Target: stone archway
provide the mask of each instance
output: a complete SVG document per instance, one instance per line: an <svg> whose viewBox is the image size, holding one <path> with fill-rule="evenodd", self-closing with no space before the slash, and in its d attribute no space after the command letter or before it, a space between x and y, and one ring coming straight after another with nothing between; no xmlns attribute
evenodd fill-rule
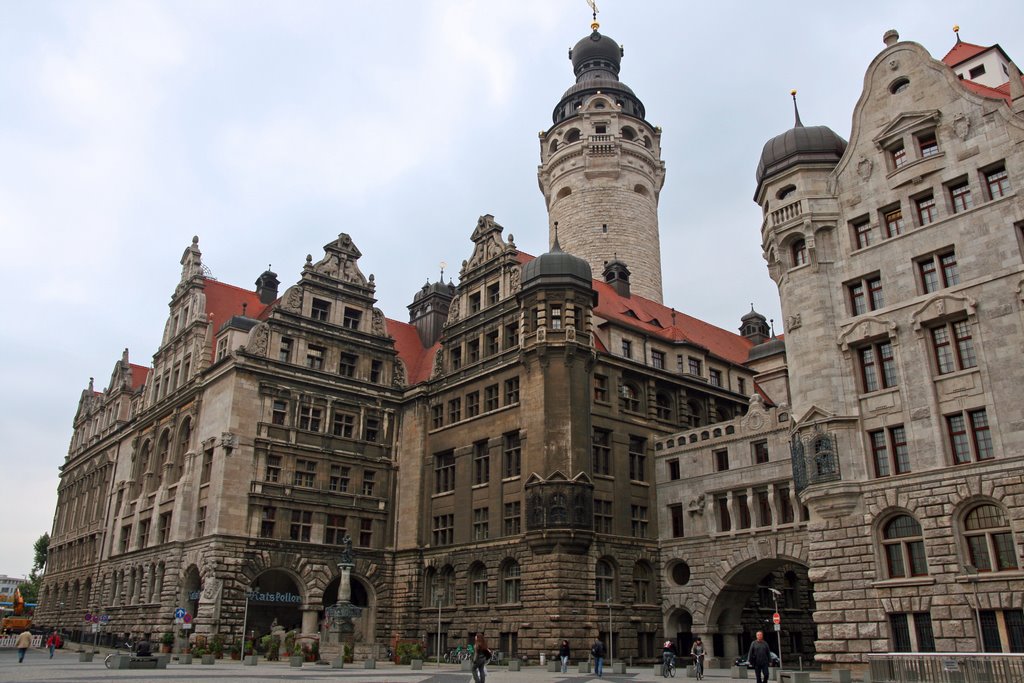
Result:
<svg viewBox="0 0 1024 683"><path fill-rule="evenodd" d="M376 596L371 584L356 575L349 578L351 591L350 600L353 605L362 609L360 616L353 620L353 642L357 644L370 645L374 644L376 633ZM322 603L319 607L318 619L322 648L330 651L332 646L337 645L337 633L325 611L329 607L335 605L338 599L341 577L337 575L324 589Z"/></svg>
<svg viewBox="0 0 1024 683"><path fill-rule="evenodd" d="M702 634L693 634L693 617L689 610L680 607L669 612L666 618L665 637L674 641L676 646L676 651L681 654L689 652L695 637Z"/></svg>
<svg viewBox="0 0 1024 683"><path fill-rule="evenodd" d="M722 585L707 613L707 624L713 640L713 652L727 661L744 655L757 630L762 630L773 652L779 654L780 635L783 661L787 666L801 658L806 662L813 661L816 630L813 620L813 586L808 577L808 568L803 564L787 558L762 558L739 567L722 579ZM771 617L777 608L782 621L780 632L775 632Z"/></svg>
<svg viewBox="0 0 1024 683"><path fill-rule="evenodd" d="M248 597L247 632L254 632L258 635L271 633L275 627L300 632L302 627L302 608L304 601L301 582L291 573L282 569L269 569L260 573L250 585L244 586L244 590Z"/></svg>

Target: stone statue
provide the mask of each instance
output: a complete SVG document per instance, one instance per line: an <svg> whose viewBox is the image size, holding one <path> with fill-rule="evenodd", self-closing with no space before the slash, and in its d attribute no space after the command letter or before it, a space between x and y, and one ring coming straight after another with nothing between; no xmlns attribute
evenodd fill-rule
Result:
<svg viewBox="0 0 1024 683"><path fill-rule="evenodd" d="M345 564L352 564L353 560L352 539L350 535L346 533L342 540L343 549L341 553L340 563Z"/></svg>

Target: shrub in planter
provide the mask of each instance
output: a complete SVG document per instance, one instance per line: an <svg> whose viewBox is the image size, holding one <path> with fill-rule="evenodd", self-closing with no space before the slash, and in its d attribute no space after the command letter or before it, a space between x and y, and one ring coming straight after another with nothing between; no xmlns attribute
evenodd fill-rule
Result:
<svg viewBox="0 0 1024 683"><path fill-rule="evenodd" d="M220 634L215 634L211 640L210 649L211 653L218 659L223 657L224 649L225 649L224 636Z"/></svg>
<svg viewBox="0 0 1024 683"><path fill-rule="evenodd" d="M424 657L424 651L421 643L398 643L397 648L398 664L410 664L413 659L422 660Z"/></svg>
<svg viewBox="0 0 1024 683"><path fill-rule="evenodd" d="M268 661L275 661L279 660L280 640L279 636L267 635L260 639L261 648L265 654Z"/></svg>
<svg viewBox="0 0 1024 683"><path fill-rule="evenodd" d="M353 663L353 653L352 646L348 645L345 645L344 650L343 656L344 662L349 663Z"/></svg>
<svg viewBox="0 0 1024 683"><path fill-rule="evenodd" d="M313 642L312 645L303 645L301 650L303 657L306 662L315 662L319 660L319 646L317 642Z"/></svg>
<svg viewBox="0 0 1024 683"><path fill-rule="evenodd" d="M160 641L161 647L162 652L170 652L172 647L174 643L174 634L170 632L166 632L161 635Z"/></svg>

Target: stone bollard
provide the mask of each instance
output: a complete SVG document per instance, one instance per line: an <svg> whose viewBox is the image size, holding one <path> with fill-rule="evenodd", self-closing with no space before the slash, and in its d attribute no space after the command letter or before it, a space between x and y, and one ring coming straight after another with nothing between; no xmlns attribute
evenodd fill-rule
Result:
<svg viewBox="0 0 1024 683"><path fill-rule="evenodd" d="M614 674L626 674L626 662L615 662L611 664L611 672Z"/></svg>
<svg viewBox="0 0 1024 683"><path fill-rule="evenodd" d="M835 669L831 671L831 679L832 683L852 683L852 671L845 669Z"/></svg>
<svg viewBox="0 0 1024 683"><path fill-rule="evenodd" d="M473 662L467 658L460 663L460 671L465 672L471 672L473 667Z"/></svg>
<svg viewBox="0 0 1024 683"><path fill-rule="evenodd" d="M731 669L731 678L736 679L747 679L748 675L748 670L746 666L732 666Z"/></svg>
<svg viewBox="0 0 1024 683"><path fill-rule="evenodd" d="M178 656L178 662L180 664L187 665L191 665L193 662L193 656L189 653L185 653Z"/></svg>
<svg viewBox="0 0 1024 683"><path fill-rule="evenodd" d="M788 673L791 683L810 683L810 673L805 671L794 671Z"/></svg>
<svg viewBox="0 0 1024 683"><path fill-rule="evenodd" d="M509 659L508 668L509 671L520 671L521 665L520 659L515 658Z"/></svg>
<svg viewBox="0 0 1024 683"><path fill-rule="evenodd" d="M555 660L553 659L547 662L547 671L556 673L560 672L561 668L561 664L560 660Z"/></svg>
<svg viewBox="0 0 1024 683"><path fill-rule="evenodd" d="M585 674L591 674L591 663L588 659L588 661L582 661L578 663L578 673Z"/></svg>
<svg viewBox="0 0 1024 683"><path fill-rule="evenodd" d="M303 664L303 656L293 656L289 657L289 667L297 668L301 668Z"/></svg>
<svg viewBox="0 0 1024 683"><path fill-rule="evenodd" d="M662 676L662 668L661 664L654 664L652 674L655 678Z"/></svg>
<svg viewBox="0 0 1024 683"><path fill-rule="evenodd" d="M94 652L89 651L78 652L79 656L79 662L93 662Z"/></svg>
<svg viewBox="0 0 1024 683"><path fill-rule="evenodd" d="M256 666L258 661L258 656L255 654L244 656L243 661L243 666Z"/></svg>
<svg viewBox="0 0 1024 683"><path fill-rule="evenodd" d="M364 660L364 669L376 669L376 660L372 658Z"/></svg>
<svg viewBox="0 0 1024 683"><path fill-rule="evenodd" d="M206 665L213 665L216 663L216 659L215 655L211 654L202 654L201 664Z"/></svg>
<svg viewBox="0 0 1024 683"><path fill-rule="evenodd" d="M411 670L422 670L423 666L423 660L419 659L411 659L410 662Z"/></svg>

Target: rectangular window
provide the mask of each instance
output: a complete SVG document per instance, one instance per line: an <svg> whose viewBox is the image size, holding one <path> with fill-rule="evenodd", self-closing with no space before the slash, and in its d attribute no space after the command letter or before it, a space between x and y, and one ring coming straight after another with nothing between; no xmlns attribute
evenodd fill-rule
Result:
<svg viewBox="0 0 1024 683"><path fill-rule="evenodd" d="M794 523L795 519L795 513L790 495L789 488L784 486L777 489L777 496L780 520L781 523L786 524Z"/></svg>
<svg viewBox="0 0 1024 683"><path fill-rule="evenodd" d="M764 527L771 526L772 522L772 514L768 490L760 490L755 493L758 517L758 526Z"/></svg>
<svg viewBox="0 0 1024 683"><path fill-rule="evenodd" d="M504 512L503 516L504 532L504 536L518 535L521 531L521 503L517 501L504 504Z"/></svg>
<svg viewBox="0 0 1024 683"><path fill-rule="evenodd" d="M968 181L964 181L955 185L949 187L952 210L953 213L960 213L972 208L973 204L972 197Z"/></svg>
<svg viewBox="0 0 1024 683"><path fill-rule="evenodd" d="M468 341L466 346L467 352L467 363L473 363L480 361L480 343L479 339L473 339Z"/></svg>
<svg viewBox="0 0 1024 683"><path fill-rule="evenodd" d="M729 509L728 500L727 496L717 496L715 502L718 515L718 532L727 532L732 529L731 516Z"/></svg>
<svg viewBox="0 0 1024 683"><path fill-rule="evenodd" d="M453 371L460 369L462 365L462 352L461 347L455 347L450 350L449 354L450 364Z"/></svg>
<svg viewBox="0 0 1024 683"><path fill-rule="evenodd" d="M272 403L271 420L274 425L282 426L286 424L287 408L287 402L276 398Z"/></svg>
<svg viewBox="0 0 1024 683"><path fill-rule="evenodd" d="M380 438L380 418L375 416L366 416L364 423L363 440L371 442L378 442Z"/></svg>
<svg viewBox="0 0 1024 683"><path fill-rule="evenodd" d="M486 290L487 292L487 300L489 305L494 305L500 302L500 283L494 283L487 286Z"/></svg>
<svg viewBox="0 0 1024 683"><path fill-rule="evenodd" d="M260 538L273 538L274 536L276 512L276 508L270 506L262 507L260 534Z"/></svg>
<svg viewBox="0 0 1024 683"><path fill-rule="evenodd" d="M631 535L636 538L646 538L648 531L648 507L639 505L631 505Z"/></svg>
<svg viewBox="0 0 1024 683"><path fill-rule="evenodd" d="M505 348L509 349L517 347L519 344L519 338L518 323L513 322L505 325Z"/></svg>
<svg viewBox="0 0 1024 683"><path fill-rule="evenodd" d="M473 509L473 540L479 541L489 539L489 508L483 507Z"/></svg>
<svg viewBox="0 0 1024 683"><path fill-rule="evenodd" d="M881 278L876 275L867 277L847 285L852 315L861 315L871 310L876 310L884 306Z"/></svg>
<svg viewBox="0 0 1024 683"><path fill-rule="evenodd" d="M443 404L436 404L431 407L431 423L433 429L437 429L443 426L444 422L444 408Z"/></svg>
<svg viewBox="0 0 1024 683"><path fill-rule="evenodd" d="M205 533L206 513L207 509L206 506L200 506L197 511L196 520L196 536L203 536Z"/></svg>
<svg viewBox="0 0 1024 683"><path fill-rule="evenodd" d="M279 349L278 358L280 362L290 362L293 343L293 339L286 337L282 337Z"/></svg>
<svg viewBox="0 0 1024 683"><path fill-rule="evenodd" d="M629 476L632 481L646 481L646 439L634 436L630 436L628 449L629 471Z"/></svg>
<svg viewBox="0 0 1024 683"><path fill-rule="evenodd" d="M955 464L969 463L975 460L985 460L993 458L994 454L986 409L979 409L946 416L947 426Z"/></svg>
<svg viewBox="0 0 1024 683"><path fill-rule="evenodd" d="M489 357L495 355L499 352L499 334L498 329L485 333L485 354Z"/></svg>
<svg viewBox="0 0 1024 683"><path fill-rule="evenodd" d="M505 406L519 404L519 389L520 385L518 376L505 380Z"/></svg>
<svg viewBox="0 0 1024 683"><path fill-rule="evenodd" d="M551 305L549 312L549 327L554 330L562 328L563 324L562 313L562 309L561 305Z"/></svg>
<svg viewBox="0 0 1024 683"><path fill-rule="evenodd" d="M321 370L323 367L325 352L325 347L310 344L307 347L307 351L306 364L308 368L316 370Z"/></svg>
<svg viewBox="0 0 1024 683"><path fill-rule="evenodd" d="M900 168L907 163L908 160L905 148L901 142L899 145L894 147L889 150L894 169Z"/></svg>
<svg viewBox="0 0 1024 683"><path fill-rule="evenodd" d="M162 513L158 518L157 535L157 544L165 544L169 539L172 516L171 512Z"/></svg>
<svg viewBox="0 0 1024 683"><path fill-rule="evenodd" d="M594 374L594 402L609 403L608 386L608 379L606 376Z"/></svg>
<svg viewBox="0 0 1024 683"><path fill-rule="evenodd" d="M921 197L915 200L918 218L918 222L920 226L925 226L935 221L937 217L937 211L934 196L930 194L924 197Z"/></svg>
<svg viewBox="0 0 1024 683"><path fill-rule="evenodd" d="M700 377L702 374L702 360L690 357L688 361L689 374Z"/></svg>
<svg viewBox="0 0 1024 683"><path fill-rule="evenodd" d="M484 393L484 411L489 412L498 409L499 405L499 397L498 384L485 387Z"/></svg>
<svg viewBox="0 0 1024 683"><path fill-rule="evenodd" d="M968 73L971 79L975 79L986 73L986 69L984 63L970 69Z"/></svg>
<svg viewBox="0 0 1024 683"><path fill-rule="evenodd" d="M441 493L453 491L455 486L455 460L454 451L447 451L434 455L435 484L435 493Z"/></svg>
<svg viewBox="0 0 1024 683"><path fill-rule="evenodd" d="M663 352L656 350L652 350L651 355L652 367L656 369L665 369L665 355Z"/></svg>
<svg viewBox="0 0 1024 683"><path fill-rule="evenodd" d="M291 510L291 520L289 536L291 541L308 542L311 540L311 529L312 511Z"/></svg>
<svg viewBox="0 0 1024 683"><path fill-rule="evenodd" d="M1003 166L1000 166L984 173L985 184L989 199L996 199L1007 195L1010 190L1009 181L1007 172Z"/></svg>
<svg viewBox="0 0 1024 683"><path fill-rule="evenodd" d="M612 533L613 525L612 502L609 500L594 499L594 520L595 532L608 534Z"/></svg>
<svg viewBox="0 0 1024 683"><path fill-rule="evenodd" d="M361 320L362 314L362 310L346 307L345 306L343 316L343 327L354 330L358 330Z"/></svg>
<svg viewBox="0 0 1024 683"><path fill-rule="evenodd" d="M355 354L347 353L341 353L339 359L339 367L338 374L343 377L347 377L351 378L355 376L355 372L358 358Z"/></svg>
<svg viewBox="0 0 1024 683"><path fill-rule="evenodd" d="M469 313L471 314L479 312L481 309L481 294L478 292L469 295L468 299L469 309Z"/></svg>
<svg viewBox="0 0 1024 683"><path fill-rule="evenodd" d="M213 460L213 448L204 449L202 460L200 484L209 483L211 477Z"/></svg>
<svg viewBox="0 0 1024 683"><path fill-rule="evenodd" d="M350 475L350 467L337 465L332 465L331 468L329 482L329 491L342 493L349 491Z"/></svg>
<svg viewBox="0 0 1024 683"><path fill-rule="evenodd" d="M339 411L334 411L332 418L332 435L349 439L353 437L354 423L354 416L350 414Z"/></svg>
<svg viewBox="0 0 1024 683"><path fill-rule="evenodd" d="M331 514L325 515L325 522L324 543L330 545L342 545L347 534L346 519L345 515Z"/></svg>
<svg viewBox="0 0 1024 683"><path fill-rule="evenodd" d="M747 529L751 527L751 516L746 493L737 493L735 496L735 504L739 514L738 527L740 529Z"/></svg>
<svg viewBox="0 0 1024 683"><path fill-rule="evenodd" d="M742 377L737 377L737 393L746 396L746 380Z"/></svg>
<svg viewBox="0 0 1024 683"><path fill-rule="evenodd" d="M295 467L293 482L294 486L307 487L314 487L315 485L317 463L311 460L297 459Z"/></svg>
<svg viewBox="0 0 1024 683"><path fill-rule="evenodd" d="M228 342L229 340L227 336L218 339L217 345L216 360L219 361L225 357L228 353Z"/></svg>
<svg viewBox="0 0 1024 683"><path fill-rule="evenodd" d="M958 267L954 250L935 254L918 261L918 265L923 293L931 293L939 289L959 284L959 278Z"/></svg>
<svg viewBox="0 0 1024 683"><path fill-rule="evenodd" d="M752 443L751 447L752 447L753 460L754 464L765 464L769 462L769 453L767 441L758 441Z"/></svg>
<svg viewBox="0 0 1024 683"><path fill-rule="evenodd" d="M611 432L602 429L594 428L592 431L592 470L594 475L610 475L611 469Z"/></svg>
<svg viewBox="0 0 1024 683"><path fill-rule="evenodd" d="M466 395L466 413L468 419L479 415L480 409L480 397L479 392L475 391L476 392L471 392Z"/></svg>
<svg viewBox="0 0 1024 683"><path fill-rule="evenodd" d="M678 459L673 459L668 461L669 481L675 481L681 479L681 474L680 463Z"/></svg>
<svg viewBox="0 0 1024 683"><path fill-rule="evenodd" d="M722 379L722 373L720 370L712 368L713 369L709 369L709 382L712 386L721 387L723 386Z"/></svg>
<svg viewBox="0 0 1024 683"><path fill-rule="evenodd" d="M312 320L325 321L329 320L330 303L324 300L314 298L312 302L311 311L311 316Z"/></svg>
<svg viewBox="0 0 1024 683"><path fill-rule="evenodd" d="M912 647L908 619L908 615L904 613L894 613L889 615L892 638L892 650L895 652L912 652Z"/></svg>
<svg viewBox="0 0 1024 683"><path fill-rule="evenodd" d="M299 428L305 430L317 432L320 431L322 420L322 409L314 406L304 405L299 408Z"/></svg>
<svg viewBox="0 0 1024 683"><path fill-rule="evenodd" d="M454 541L454 514L445 514L443 515L434 516L433 521L433 545L438 546L451 545Z"/></svg>
<svg viewBox="0 0 1024 683"><path fill-rule="evenodd" d="M372 547L372 537L373 523L372 519L361 519L359 522L360 529L359 540L359 545L362 547Z"/></svg>
<svg viewBox="0 0 1024 683"><path fill-rule="evenodd" d="M461 419L461 398L455 398L448 401L448 420L449 424L457 422Z"/></svg>
<svg viewBox="0 0 1024 683"><path fill-rule="evenodd" d="M970 327L968 322L964 320L943 325L932 329L932 338L938 374L946 374L956 371L976 367L977 363Z"/></svg>
<svg viewBox="0 0 1024 683"><path fill-rule="evenodd" d="M860 249L869 246L873 243L872 236L872 228L870 221L866 216L851 223L854 239L855 249Z"/></svg>
<svg viewBox="0 0 1024 683"><path fill-rule="evenodd" d="M934 131L916 135L917 144L922 158L925 158L939 154L939 149Z"/></svg>
<svg viewBox="0 0 1024 683"><path fill-rule="evenodd" d="M868 393L896 386L897 382L896 366L891 342L885 341L869 345L859 349L858 354L863 393Z"/></svg>
<svg viewBox="0 0 1024 683"><path fill-rule="evenodd" d="M729 455L727 449L714 450L712 454L714 461L715 471L727 471L729 468Z"/></svg>
<svg viewBox="0 0 1024 683"><path fill-rule="evenodd" d="M273 455L267 455L264 480L267 482L278 482L280 478L281 466L282 459L281 456Z"/></svg>
<svg viewBox="0 0 1024 683"><path fill-rule="evenodd" d="M626 358L632 358L632 341L624 339L621 342L621 355Z"/></svg>
<svg viewBox="0 0 1024 683"><path fill-rule="evenodd" d="M375 472L372 470L363 470L362 489L362 495L367 496L373 496L375 489Z"/></svg>
<svg viewBox="0 0 1024 683"><path fill-rule="evenodd" d="M126 525L121 527L121 533L119 543L120 552L124 553L128 551L131 538L132 525Z"/></svg>
<svg viewBox="0 0 1024 683"><path fill-rule="evenodd" d="M475 442L473 448L473 481L474 485L485 484L489 482L489 474L490 470L489 463L489 450L487 440Z"/></svg>
<svg viewBox="0 0 1024 683"><path fill-rule="evenodd" d="M669 506L670 519L671 525L672 538L680 538L684 536L684 517L682 504L674 504Z"/></svg>
<svg viewBox="0 0 1024 683"><path fill-rule="evenodd" d="M899 208L883 213L883 218L887 237L889 238L903 234L904 228L904 220L902 214L902 210Z"/></svg>
<svg viewBox="0 0 1024 683"><path fill-rule="evenodd" d="M381 360L372 360L371 363L370 378L370 382L375 383L380 383L382 374L383 364Z"/></svg>
<svg viewBox="0 0 1024 683"><path fill-rule="evenodd" d="M519 476L521 469L521 442L519 432L510 432L503 435L503 478Z"/></svg>

